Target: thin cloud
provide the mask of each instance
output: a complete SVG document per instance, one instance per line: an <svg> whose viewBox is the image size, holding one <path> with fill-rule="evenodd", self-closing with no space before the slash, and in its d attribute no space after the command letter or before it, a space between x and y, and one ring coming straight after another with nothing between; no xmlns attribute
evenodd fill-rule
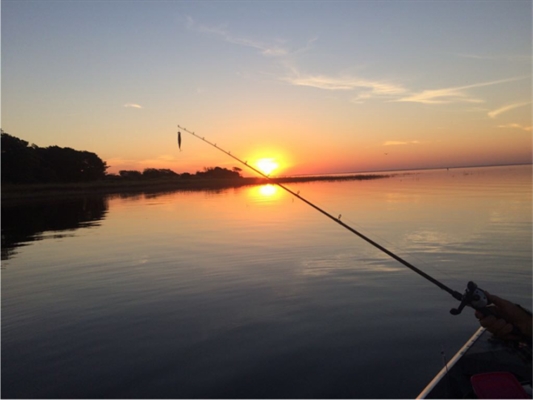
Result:
<svg viewBox="0 0 533 400"><path fill-rule="evenodd" d="M143 107L141 105L133 103L127 103L123 105L125 106L123 107L128 108L133 108L142 109Z"/></svg>
<svg viewBox="0 0 533 400"><path fill-rule="evenodd" d="M287 49L279 45L271 45L263 43L262 42L246 38L236 36L232 34L224 27L212 27L201 24L195 21L192 17L188 16L186 25L188 29L201 33L211 35L219 38L227 42L238 45L253 48L259 50L264 56L283 56L289 53Z"/></svg>
<svg viewBox="0 0 533 400"><path fill-rule="evenodd" d="M309 51L319 38L315 37L308 41L306 45L299 49L290 49L283 40L269 43L237 35L230 31L226 25L211 26L200 23L188 15L186 21L186 28L191 31L200 33L225 42L257 50L262 55L274 59L286 68L285 76L276 76L276 78L295 86L313 87L320 90L354 92L351 102L360 103L373 98L379 98L386 101L419 103L426 104L441 104L462 103L479 104L486 101L469 93L471 89L500 84L526 78L521 77L491 81L456 87L426 90L415 92L400 84L380 79L367 79L356 76L330 76L323 74L307 74L301 73L291 65L291 59L301 53ZM461 54L457 56L480 59L484 57L473 54Z"/></svg>
<svg viewBox="0 0 533 400"><path fill-rule="evenodd" d="M533 131L532 130L532 126L524 126L520 124L514 123L508 123L510 124L500 125L499 124L498 128L508 128L517 129L529 132Z"/></svg>
<svg viewBox="0 0 533 400"><path fill-rule="evenodd" d="M382 145L385 146L391 146L402 145L415 144L419 144L420 142L416 140L412 141L387 141Z"/></svg>
<svg viewBox="0 0 533 400"><path fill-rule="evenodd" d="M525 106L531 104L531 102L521 102L523 103L518 103L507 105L495 110L488 112L487 115L491 118L495 118L499 115L513 109Z"/></svg>
<svg viewBox="0 0 533 400"><path fill-rule="evenodd" d="M350 101L354 103L360 103L371 98L384 98L389 101L406 102L414 102L426 104L475 103L485 103L482 99L472 96L469 92L470 89L500 84L517 80L524 79L524 77L506 79L477 83L463 86L431 90L425 90L418 93L413 93L400 84L389 82L382 80L370 80L357 77L349 76L334 77L320 74L313 75L300 73L296 68L290 68L290 74L281 79L295 86L304 86L333 91L354 91L358 94Z"/></svg>
<svg viewBox="0 0 533 400"><path fill-rule="evenodd" d="M236 36L230 33L225 26L217 27L208 26L198 23L190 15L187 19L187 28L194 31L217 37L227 42L256 49L266 56L274 56L281 60L282 65L286 68L288 72L286 76L278 78L295 86L303 86L312 87L324 90L339 91L358 91L357 95L352 101L358 103L362 100L377 96L396 96L407 93L406 89L399 85L387 82L367 80L355 77L346 76L340 77L335 77L320 75L301 74L295 67L291 66L290 58L299 54L304 53L312 49L314 44L318 39L316 36L310 39L304 47L291 51L286 48L279 45L268 45L264 43Z"/></svg>
<svg viewBox="0 0 533 400"><path fill-rule="evenodd" d="M456 54L458 57L474 59L479 60L494 60L495 58L493 55L489 56L484 56L476 54L471 54L460 53Z"/></svg>
<svg viewBox="0 0 533 400"><path fill-rule="evenodd" d="M525 61L526 62L531 62L531 55L492 55L494 54L489 55L471 54L461 53L457 53L456 56L463 58L465 58L483 61L490 60L504 60L514 62L516 61L521 62Z"/></svg>
<svg viewBox="0 0 533 400"><path fill-rule="evenodd" d="M521 77L519 78L514 78L478 83L464 86L422 91L399 99L396 101L403 102L416 102L426 104L446 104L459 102L476 103L483 103L484 100L471 96L468 92L469 89L494 85L518 80L525 79Z"/></svg>
<svg viewBox="0 0 533 400"><path fill-rule="evenodd" d="M389 98L401 95L408 91L402 86L391 82L373 80L369 80L357 77L349 76L334 77L325 75L302 74L294 68L291 68L291 74L282 78L283 81L295 86L302 86L311 87L323 90L334 91L354 91L358 93L351 101L355 103L360 103L365 100L375 97L385 97Z"/></svg>

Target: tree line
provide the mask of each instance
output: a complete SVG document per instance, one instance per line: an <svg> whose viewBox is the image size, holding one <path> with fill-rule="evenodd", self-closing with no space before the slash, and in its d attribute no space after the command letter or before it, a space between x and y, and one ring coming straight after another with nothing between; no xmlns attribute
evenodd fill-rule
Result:
<svg viewBox="0 0 533 400"><path fill-rule="evenodd" d="M95 153L75 150L67 147L51 146L43 148L8 134L2 131L1 136L1 167L2 183L6 182L15 184L24 183L78 182L87 182L105 178L108 166Z"/></svg>
<svg viewBox="0 0 533 400"><path fill-rule="evenodd" d="M131 180L169 179L192 179L196 178L219 179L225 179L240 178L241 176L240 172L243 171L239 168L235 167L231 170L219 167L204 167L203 171L198 171L194 174L186 172L179 174L169 169L146 168L142 172L135 170L120 170L118 175L108 175L108 177L116 179Z"/></svg>
<svg viewBox="0 0 533 400"><path fill-rule="evenodd" d="M169 169L146 168L142 172L134 170L121 170L118 175L112 174L107 174L108 165L93 152L75 150L67 147L51 146L43 148L11 135L1 130L1 169L2 183L60 183L87 182L105 179L110 180L129 180L182 179L206 178L211 179L224 179L241 178L241 168L235 167L231 170L218 167L207 167L193 174L187 173L178 174Z"/></svg>

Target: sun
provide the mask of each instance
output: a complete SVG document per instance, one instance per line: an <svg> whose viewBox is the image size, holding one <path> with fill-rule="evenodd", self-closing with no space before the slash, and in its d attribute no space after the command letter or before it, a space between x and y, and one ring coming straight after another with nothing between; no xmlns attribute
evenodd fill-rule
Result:
<svg viewBox="0 0 533 400"><path fill-rule="evenodd" d="M263 159L259 159L256 163L257 169L266 175L269 175L280 166L278 164L274 159L270 158L261 158Z"/></svg>

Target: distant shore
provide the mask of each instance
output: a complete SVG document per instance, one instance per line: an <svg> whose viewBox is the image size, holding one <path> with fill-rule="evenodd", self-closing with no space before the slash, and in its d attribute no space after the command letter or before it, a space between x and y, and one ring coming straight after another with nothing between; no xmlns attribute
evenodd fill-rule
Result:
<svg viewBox="0 0 533 400"><path fill-rule="evenodd" d="M199 190L219 190L244 186L283 183L296 183L320 181L339 181L380 179L389 177L389 174L352 174L354 175L330 176L312 176L265 178L259 177L243 177L226 179L222 178L214 179L191 178L187 179L132 180L126 181L104 180L82 183L19 184L2 184L1 199L3 204L10 204L23 201L52 198L94 195L103 195L127 193L148 193Z"/></svg>

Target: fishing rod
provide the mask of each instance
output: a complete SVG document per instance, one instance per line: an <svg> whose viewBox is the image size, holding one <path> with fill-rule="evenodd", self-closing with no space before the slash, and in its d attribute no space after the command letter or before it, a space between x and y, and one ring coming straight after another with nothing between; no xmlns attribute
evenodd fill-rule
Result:
<svg viewBox="0 0 533 400"><path fill-rule="evenodd" d="M496 315L491 309L487 307L490 303L484 292L472 281L468 282L466 290L463 294L452 289L429 275L386 248L355 229L342 221L340 217L335 217L323 209L306 199L297 192L293 191L287 187L251 165L212 142L181 126L177 125L179 129L199 139L230 157L250 169L270 182L276 185L321 213L333 221L362 239L379 250L397 261L448 293L453 297L460 302L459 306L450 310L451 315L459 315L465 306L469 306L486 315ZM178 144L181 151L181 132L178 130Z"/></svg>

